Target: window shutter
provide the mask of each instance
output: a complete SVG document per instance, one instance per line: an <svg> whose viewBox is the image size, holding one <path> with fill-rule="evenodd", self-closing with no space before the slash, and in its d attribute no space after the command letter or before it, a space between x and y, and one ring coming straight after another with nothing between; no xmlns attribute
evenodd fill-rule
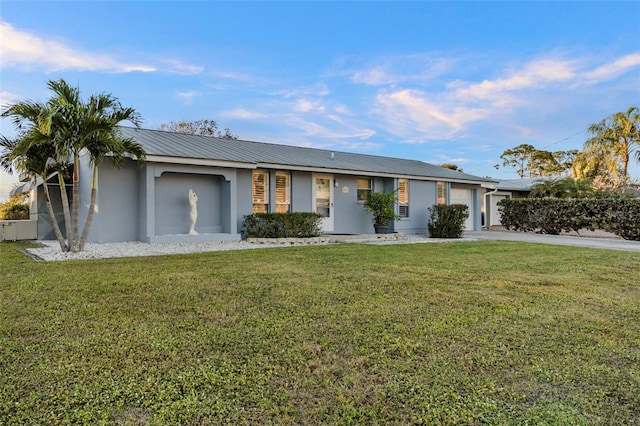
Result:
<svg viewBox="0 0 640 426"><path fill-rule="evenodd" d="M290 204L290 177L289 173L285 172L276 172L275 183L276 187L275 191L276 199L276 211L280 213L288 212Z"/></svg>

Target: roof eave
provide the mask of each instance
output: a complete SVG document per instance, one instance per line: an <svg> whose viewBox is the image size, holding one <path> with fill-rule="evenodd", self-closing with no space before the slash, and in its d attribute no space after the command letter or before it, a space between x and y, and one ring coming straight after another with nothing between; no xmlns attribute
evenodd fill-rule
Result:
<svg viewBox="0 0 640 426"><path fill-rule="evenodd" d="M186 165L230 168L255 169L258 167L255 163L207 159L197 158L179 157L156 155L146 155L146 161L154 163L168 163Z"/></svg>
<svg viewBox="0 0 640 426"><path fill-rule="evenodd" d="M460 179L445 177L393 173L361 170L293 165L274 163L261 163L229 161L198 158L179 157L159 155L147 155L146 161L153 163L168 163L186 165L215 167L249 169L280 169L315 173L336 174L391 178L403 178L426 181L445 181L453 183L468 184L477 185L486 182L484 180Z"/></svg>
<svg viewBox="0 0 640 426"><path fill-rule="evenodd" d="M402 178L427 181L445 181L454 183L471 184L477 185L483 181L468 179L459 179L444 177L431 176L382 172L361 170L321 167L314 167L297 165L293 165L270 163L258 163L256 168L275 169L283 169L295 171L303 171L315 173L338 174L360 176L382 177L389 178Z"/></svg>

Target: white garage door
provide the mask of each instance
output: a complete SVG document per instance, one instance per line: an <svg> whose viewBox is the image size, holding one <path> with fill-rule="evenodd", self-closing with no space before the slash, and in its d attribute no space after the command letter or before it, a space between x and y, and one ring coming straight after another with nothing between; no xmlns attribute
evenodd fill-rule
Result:
<svg viewBox="0 0 640 426"><path fill-rule="evenodd" d="M469 216L465 223L465 229L470 231L474 230L473 190L469 189L451 188L450 191L450 204L464 204L468 206L469 210Z"/></svg>
<svg viewBox="0 0 640 426"><path fill-rule="evenodd" d="M490 195L491 204L490 207L490 219L489 226L501 225L501 215L498 206L498 202L509 197L506 195L494 195Z"/></svg>

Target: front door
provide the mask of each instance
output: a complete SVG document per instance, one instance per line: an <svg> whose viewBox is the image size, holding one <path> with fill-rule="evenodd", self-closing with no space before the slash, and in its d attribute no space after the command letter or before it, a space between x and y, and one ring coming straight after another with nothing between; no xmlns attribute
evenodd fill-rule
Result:
<svg viewBox="0 0 640 426"><path fill-rule="evenodd" d="M334 200L333 187L333 176L329 175L313 175L314 186L313 197L315 211L323 217L321 224L322 232L333 232L334 228L334 217L333 204Z"/></svg>

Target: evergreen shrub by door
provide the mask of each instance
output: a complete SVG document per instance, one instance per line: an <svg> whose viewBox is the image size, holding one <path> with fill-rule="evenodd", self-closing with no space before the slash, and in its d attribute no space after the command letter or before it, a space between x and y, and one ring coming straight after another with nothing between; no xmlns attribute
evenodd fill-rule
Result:
<svg viewBox="0 0 640 426"><path fill-rule="evenodd" d="M462 238L464 231L464 225L466 220L469 216L468 206L464 204L452 204L450 205L441 204L430 207L430 217L427 226L430 238Z"/></svg>

